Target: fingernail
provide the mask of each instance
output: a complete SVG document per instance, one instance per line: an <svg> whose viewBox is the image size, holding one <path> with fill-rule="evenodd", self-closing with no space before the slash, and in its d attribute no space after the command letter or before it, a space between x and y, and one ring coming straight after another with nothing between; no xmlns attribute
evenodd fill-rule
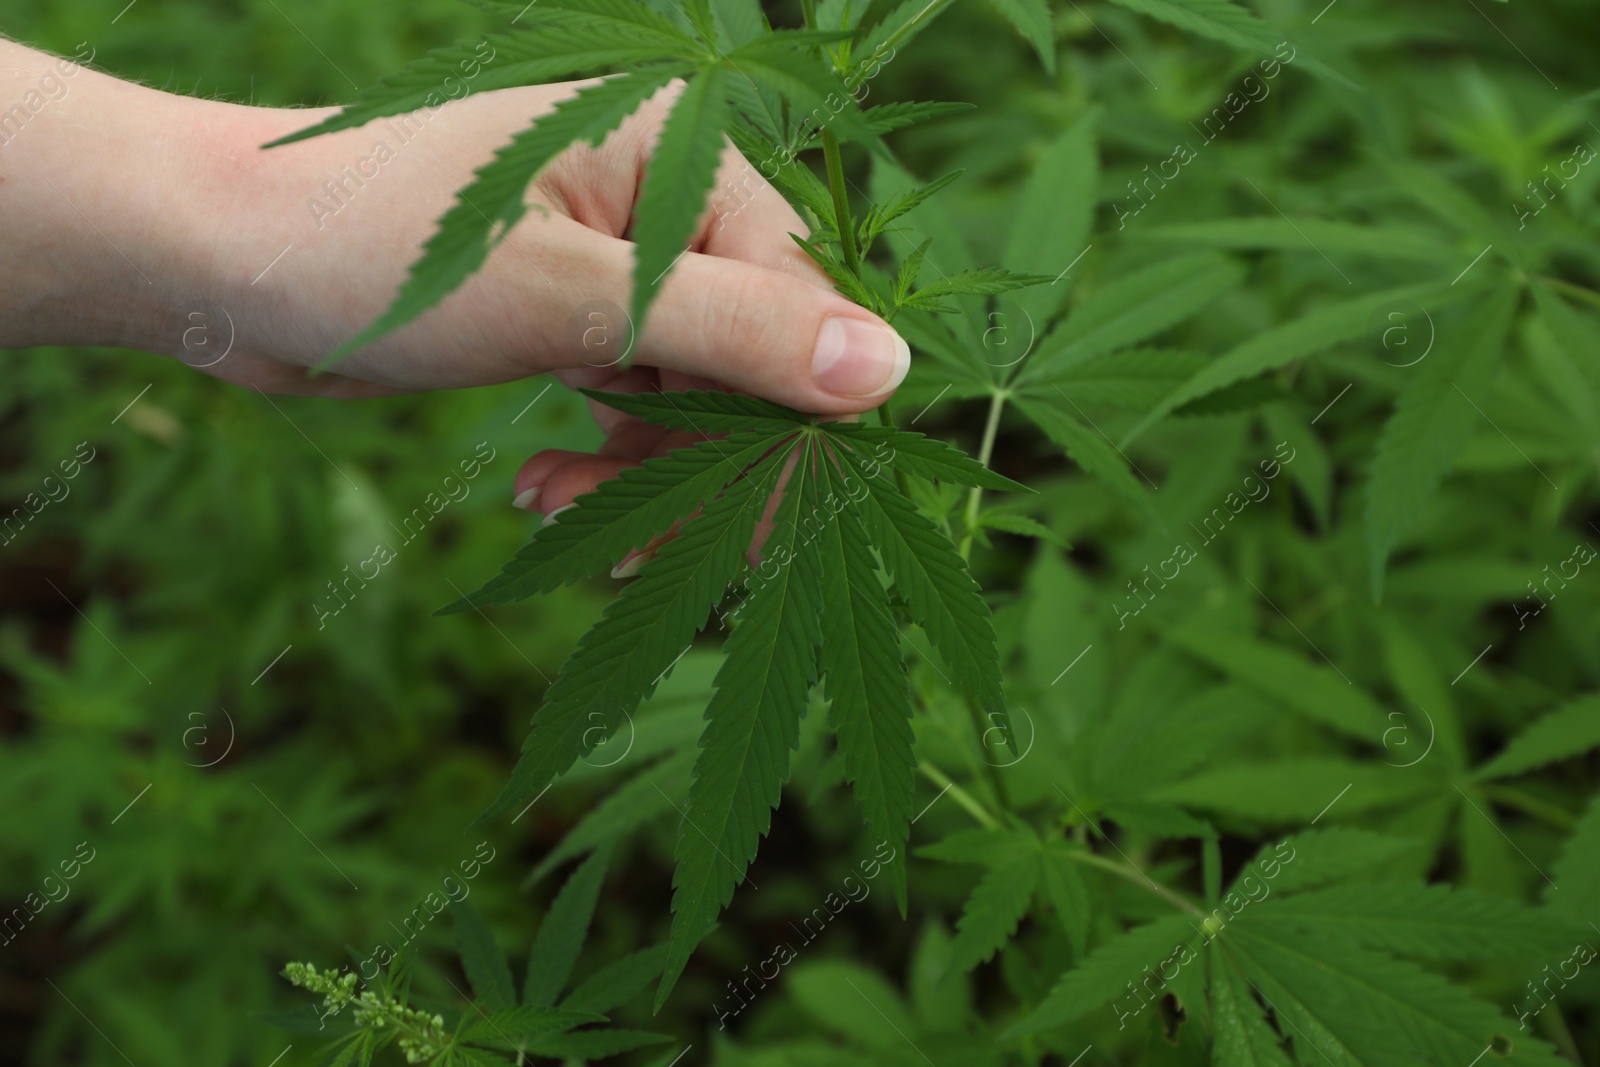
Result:
<svg viewBox="0 0 1600 1067"><path fill-rule="evenodd" d="M542 526L549 526L555 523L561 514L576 507L578 505L569 503L552 511L545 515L542 521Z"/></svg>
<svg viewBox="0 0 1600 1067"><path fill-rule="evenodd" d="M655 553L651 551L644 551L631 556L612 569L611 576L616 579L630 578L636 575L642 567L655 558Z"/></svg>
<svg viewBox="0 0 1600 1067"><path fill-rule="evenodd" d="M898 386L909 371L910 351L906 342L890 328L854 318L835 316L826 319L818 333L813 359L813 377L819 387L835 395L847 397L861 397L875 395Z"/></svg>
<svg viewBox="0 0 1600 1067"><path fill-rule="evenodd" d="M536 486L520 493L515 496L512 503L515 508L531 511L536 510L536 504L542 490L542 486Z"/></svg>

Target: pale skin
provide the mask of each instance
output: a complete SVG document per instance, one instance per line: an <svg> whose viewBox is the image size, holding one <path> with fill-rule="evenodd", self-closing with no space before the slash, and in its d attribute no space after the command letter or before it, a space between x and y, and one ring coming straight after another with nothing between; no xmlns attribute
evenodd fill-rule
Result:
<svg viewBox="0 0 1600 1067"><path fill-rule="evenodd" d="M885 322L839 295L790 237L806 227L781 196L731 146L689 251L679 260L637 340L630 370L611 366L616 350L584 343L585 308L628 306L633 245L626 239L637 192L674 89L660 93L595 149L580 145L552 161L528 191L529 212L467 283L424 316L317 375L309 369L385 310L454 194L509 136L583 85L577 82L494 91L445 102L402 144L382 121L266 151L260 146L318 122L338 109L270 109L181 97L115 79L76 63L0 39L0 328L0 349L50 345L128 347L202 364L184 344L197 309L225 309L236 339L227 356L201 372L262 392L352 397L496 384L553 371L564 383L619 391L727 387L828 416L864 412L883 402L906 375L909 351ZM519 506L549 514L630 464L702 438L649 427L606 407L592 407L607 442L594 455L547 449L532 456L514 478L513 496ZM365 165L334 199L324 185L356 171ZM371 161L379 139L394 149L381 166Z"/></svg>

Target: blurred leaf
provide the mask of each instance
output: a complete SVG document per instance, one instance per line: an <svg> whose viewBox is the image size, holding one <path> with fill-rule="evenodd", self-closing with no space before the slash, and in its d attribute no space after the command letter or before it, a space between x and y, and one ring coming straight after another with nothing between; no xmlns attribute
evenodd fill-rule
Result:
<svg viewBox="0 0 1600 1067"><path fill-rule="evenodd" d="M1424 364L1401 396L1377 446L1367 493L1366 524L1373 598L1381 596L1383 574L1390 552L1431 501L1463 445L1481 423L1481 406L1498 369L1518 296L1507 290L1487 302L1458 332L1441 339L1438 351Z"/></svg>

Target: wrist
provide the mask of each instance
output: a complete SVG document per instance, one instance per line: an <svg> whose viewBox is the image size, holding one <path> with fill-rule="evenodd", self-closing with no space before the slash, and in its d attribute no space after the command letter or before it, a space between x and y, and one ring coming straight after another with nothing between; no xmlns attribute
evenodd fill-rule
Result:
<svg viewBox="0 0 1600 1067"><path fill-rule="evenodd" d="M227 327L212 328L212 321L226 319L228 294L248 289L249 276L235 286L257 230L254 187L260 183L259 147L273 111L176 96L121 81L79 65L92 59L91 50L61 59L0 39L0 216L5 218L7 250L0 264L0 348L46 345L126 347L172 355L203 367L227 342Z"/></svg>

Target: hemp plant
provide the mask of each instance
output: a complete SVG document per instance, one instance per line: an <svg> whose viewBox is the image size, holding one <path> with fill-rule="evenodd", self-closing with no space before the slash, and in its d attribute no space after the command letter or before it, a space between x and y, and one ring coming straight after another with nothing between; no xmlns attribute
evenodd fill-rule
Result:
<svg viewBox="0 0 1600 1067"><path fill-rule="evenodd" d="M360 964L336 972L297 962L286 964L282 976L295 986L323 997L320 1010L304 1008L271 1018L283 1028L327 1039L321 1060L331 1067L367 1067L379 1052L394 1044L407 1062L438 1067L484 1067L527 1062L530 1057L581 1060L602 1058L671 1040L664 1034L592 1025L607 1022L607 1013L640 992L659 971L664 954L660 946L621 957L567 990L584 943L610 859L610 849L600 849L575 870L553 902L534 939L520 995L507 958L482 915L465 898L451 903L458 955L474 996L466 1008L432 1003L412 993L413 946L405 945L369 983Z"/></svg>
<svg viewBox="0 0 1600 1067"><path fill-rule="evenodd" d="M871 831L903 856L911 819L914 775L912 708L898 632L902 618L922 625L965 691L975 716L1011 737L989 609L966 567L977 515L923 514L912 481L995 490L1027 491L953 447L895 427L886 406L877 426L825 421L747 396L691 392L591 398L660 426L720 436L630 469L567 509L479 592L444 610L486 606L541 594L602 571L675 530L580 643L543 699L512 780L479 821L501 814L542 790L631 714L706 624L730 588L745 588L710 705L677 853L671 938L655 1003L659 1010L696 946L728 902L777 806L811 688L823 681L848 775ZM513 138L458 194L390 308L330 360L409 322L462 283L525 213L524 190L550 160L575 142L597 145L633 111L676 79L683 80L643 181L635 211L632 319L641 323L704 210L726 140L757 160L812 226L809 236L794 238L844 295L893 322L902 312L951 313L958 298L985 298L1052 279L993 267L958 271L921 284L930 249L925 244L882 269L869 260L879 238L956 176L911 188L858 214L846 185L842 142L888 157L882 134L958 109L942 103L899 103L860 110L852 91L950 1L906 3L869 28L860 25L865 5L805 0L803 27L774 30L754 0L694 0L660 9L630 0L474 1L507 21L507 33L490 36L500 62L472 83L479 92L620 65L625 71L585 87ZM436 51L286 143L418 107L469 46ZM774 530L750 562L758 522L777 494ZM902 911L907 900L903 857L892 874ZM825 179L800 158L820 148Z"/></svg>

